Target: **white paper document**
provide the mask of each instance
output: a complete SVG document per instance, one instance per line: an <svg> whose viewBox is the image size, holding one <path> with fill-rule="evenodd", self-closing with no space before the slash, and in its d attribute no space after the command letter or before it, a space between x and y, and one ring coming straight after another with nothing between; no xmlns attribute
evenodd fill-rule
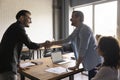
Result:
<svg viewBox="0 0 120 80"><path fill-rule="evenodd" d="M35 65L36 64L29 62L25 62L27 63L22 63L21 62L20 67L24 68Z"/></svg>
<svg viewBox="0 0 120 80"><path fill-rule="evenodd" d="M46 70L45 71L53 73L60 74L68 71L67 70L67 69L63 67L53 67L55 68L50 68Z"/></svg>

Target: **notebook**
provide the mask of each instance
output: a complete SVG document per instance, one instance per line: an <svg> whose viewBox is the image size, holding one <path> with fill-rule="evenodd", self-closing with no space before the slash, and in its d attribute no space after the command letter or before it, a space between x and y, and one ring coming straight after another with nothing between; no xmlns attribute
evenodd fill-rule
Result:
<svg viewBox="0 0 120 80"><path fill-rule="evenodd" d="M53 63L63 64L71 61L67 59L63 59L62 52L60 51L56 51L58 52L52 52L51 54L51 58Z"/></svg>

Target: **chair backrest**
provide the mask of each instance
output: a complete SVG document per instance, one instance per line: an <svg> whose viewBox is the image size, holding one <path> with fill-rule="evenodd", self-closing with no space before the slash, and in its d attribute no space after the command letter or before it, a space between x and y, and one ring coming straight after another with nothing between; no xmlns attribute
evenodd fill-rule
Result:
<svg viewBox="0 0 120 80"><path fill-rule="evenodd" d="M70 44L65 45L63 47L63 51L66 52L73 52L72 45Z"/></svg>

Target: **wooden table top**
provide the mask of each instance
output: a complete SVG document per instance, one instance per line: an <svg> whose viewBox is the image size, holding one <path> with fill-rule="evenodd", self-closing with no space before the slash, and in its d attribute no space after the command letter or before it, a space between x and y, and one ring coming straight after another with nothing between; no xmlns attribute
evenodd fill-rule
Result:
<svg viewBox="0 0 120 80"><path fill-rule="evenodd" d="M34 60L31 61L43 62L43 64L37 65L36 65L29 67L30 69L29 70L21 71L19 72L21 73L25 76L31 79L36 80L56 80L62 78L66 76L72 75L81 71L82 70L78 70L70 72L66 72L61 74L57 74L45 71L47 69L60 66L66 68L71 67L69 66L74 66L75 65L75 61L73 60L71 60L71 62L63 64L53 64L51 58L49 57L40 59Z"/></svg>
<svg viewBox="0 0 120 80"><path fill-rule="evenodd" d="M53 45L49 48L51 49L56 48L61 48L63 46L57 45ZM41 48L39 49L46 49L43 47Z"/></svg>

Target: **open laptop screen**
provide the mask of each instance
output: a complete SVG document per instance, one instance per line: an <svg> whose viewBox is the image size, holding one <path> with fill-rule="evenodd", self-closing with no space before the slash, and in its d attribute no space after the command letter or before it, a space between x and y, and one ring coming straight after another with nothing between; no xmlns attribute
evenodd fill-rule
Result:
<svg viewBox="0 0 120 80"><path fill-rule="evenodd" d="M51 56L53 63L57 63L58 62L63 61L63 59L62 52L60 51L56 51L58 52L53 52L52 51Z"/></svg>

